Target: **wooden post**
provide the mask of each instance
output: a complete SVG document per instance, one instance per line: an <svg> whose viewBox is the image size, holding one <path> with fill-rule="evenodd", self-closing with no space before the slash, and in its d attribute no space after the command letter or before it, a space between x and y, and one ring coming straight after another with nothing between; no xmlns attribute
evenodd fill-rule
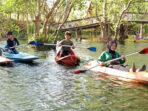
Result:
<svg viewBox="0 0 148 111"><path fill-rule="evenodd" d="M140 38L143 38L143 24L140 24Z"/></svg>
<svg viewBox="0 0 148 111"><path fill-rule="evenodd" d="M82 38L81 29L82 31L81 27L78 31L78 34L81 42Z"/></svg>
<svg viewBox="0 0 148 111"><path fill-rule="evenodd" d="M94 35L96 38L96 33L97 27L94 27Z"/></svg>
<svg viewBox="0 0 148 111"><path fill-rule="evenodd" d="M112 26L109 24L108 25L108 36L111 37L112 35L112 31L110 27Z"/></svg>
<svg viewBox="0 0 148 111"><path fill-rule="evenodd" d="M78 31L79 30L75 29L75 40L78 41Z"/></svg>
<svg viewBox="0 0 148 111"><path fill-rule="evenodd" d="M27 10L26 16L27 28L27 38L29 35L29 19L28 12Z"/></svg>
<svg viewBox="0 0 148 111"><path fill-rule="evenodd" d="M9 15L9 16L11 20L11 11Z"/></svg>

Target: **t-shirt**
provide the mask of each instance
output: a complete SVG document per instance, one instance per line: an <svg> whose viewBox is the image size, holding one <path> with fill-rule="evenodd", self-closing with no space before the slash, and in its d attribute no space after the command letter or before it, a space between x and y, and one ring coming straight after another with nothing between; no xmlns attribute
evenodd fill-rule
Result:
<svg viewBox="0 0 148 111"><path fill-rule="evenodd" d="M60 44L63 45L67 45L72 46L73 44L74 43L70 40L71 41L66 41L65 39L61 41ZM62 46L62 50L64 51L68 51L72 48L68 47Z"/></svg>
<svg viewBox="0 0 148 111"><path fill-rule="evenodd" d="M12 40L8 39L7 42L7 47L9 48L10 47L14 47L15 45L19 45L19 43L17 39L15 37L14 40Z"/></svg>

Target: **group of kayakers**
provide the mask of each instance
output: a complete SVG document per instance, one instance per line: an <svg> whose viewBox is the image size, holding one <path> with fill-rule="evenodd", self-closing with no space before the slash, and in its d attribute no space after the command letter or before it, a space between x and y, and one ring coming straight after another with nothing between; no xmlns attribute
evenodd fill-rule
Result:
<svg viewBox="0 0 148 111"><path fill-rule="evenodd" d="M124 71L133 72L138 72L146 70L146 66L144 63L144 66L143 64L141 68L137 69L135 68L135 64L133 63L132 67L127 65L123 65L125 62L126 61L125 56L123 56L121 57L122 59L117 60L110 63L105 63L105 62L113 59L118 58L120 57L120 55L116 50L117 46L117 42L114 40L112 40L108 42L107 45L106 51L102 52L102 54L100 56L97 61L98 61L98 63L102 66L104 66L120 70ZM71 34L68 30L66 33L65 31L65 39L60 42L59 45L59 46L63 45L69 45L73 48L74 48L73 42L70 40L71 36ZM70 51L70 47L65 47L63 46L62 49L61 57L62 56L63 58L63 56L71 54Z"/></svg>
<svg viewBox="0 0 148 111"><path fill-rule="evenodd" d="M127 65L123 65L125 62L126 61L125 56L121 56L121 58L121 59L114 61L110 63L107 63L105 62L113 59L118 58L120 57L120 54L116 51L117 47L117 42L114 40L112 40L107 43L107 47L105 51L101 53L101 54L97 61L100 65L100 66L104 66L120 70L125 71L131 72L135 72L144 71L146 69L146 65L145 64L140 68L136 70L135 66L134 62L132 66L132 67ZM65 39L60 41L58 45L58 46L62 46L61 52L60 56L63 57L68 55L72 55L71 51L71 47L73 50L75 47L72 41L71 40L71 33L68 31L66 31L65 34ZM9 53L16 54L18 54L18 52L15 48L16 45L19 45L19 41L14 37L12 32L10 30L7 34L8 38L7 42L7 46L5 47Z"/></svg>

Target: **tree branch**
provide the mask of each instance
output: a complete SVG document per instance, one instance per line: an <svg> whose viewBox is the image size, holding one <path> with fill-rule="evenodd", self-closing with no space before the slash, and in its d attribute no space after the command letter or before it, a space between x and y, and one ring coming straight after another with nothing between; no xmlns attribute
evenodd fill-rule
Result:
<svg viewBox="0 0 148 111"><path fill-rule="evenodd" d="M58 35L59 31L64 24L68 18L72 8L75 2L75 1L70 2L69 0L65 8L64 13L62 20L62 24L59 24L56 34L54 41L54 43L56 43L58 38Z"/></svg>
<svg viewBox="0 0 148 111"><path fill-rule="evenodd" d="M133 0L130 0L125 10L123 10L120 16L120 18L119 18L115 27L115 33L114 38L116 41L117 38L118 28L121 20L123 16L128 10Z"/></svg>

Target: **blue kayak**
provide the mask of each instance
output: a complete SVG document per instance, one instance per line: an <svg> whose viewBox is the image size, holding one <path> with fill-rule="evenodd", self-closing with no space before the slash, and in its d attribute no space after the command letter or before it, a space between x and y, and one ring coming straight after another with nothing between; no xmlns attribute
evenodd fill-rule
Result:
<svg viewBox="0 0 148 111"><path fill-rule="evenodd" d="M21 53L21 52L18 54L12 54L5 52L3 52L3 55L8 58L15 61L20 62L28 62L38 59L38 57L30 54L25 53Z"/></svg>

